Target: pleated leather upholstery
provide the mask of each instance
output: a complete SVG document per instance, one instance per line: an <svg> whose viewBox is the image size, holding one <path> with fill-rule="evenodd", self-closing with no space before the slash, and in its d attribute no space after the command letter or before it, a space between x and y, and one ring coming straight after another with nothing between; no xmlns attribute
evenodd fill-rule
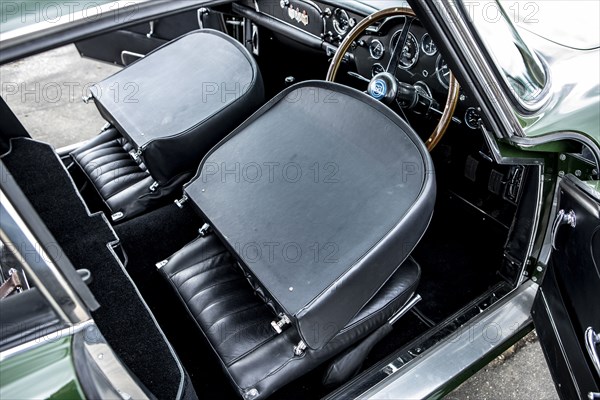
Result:
<svg viewBox="0 0 600 400"><path fill-rule="evenodd" d="M411 258L407 259L371 300L329 344L320 350L308 349L302 357L294 356L293 349L300 339L295 327L289 326L278 336L271 327L270 322L278 318L272 309L254 291L235 259L223 245L215 234L204 237L199 237L170 257L160 270L170 283L220 359L226 372L242 397L254 388L258 391L258 398L264 398L286 384L308 372L371 333L381 326L410 299L416 288L420 275L420 268Z"/></svg>

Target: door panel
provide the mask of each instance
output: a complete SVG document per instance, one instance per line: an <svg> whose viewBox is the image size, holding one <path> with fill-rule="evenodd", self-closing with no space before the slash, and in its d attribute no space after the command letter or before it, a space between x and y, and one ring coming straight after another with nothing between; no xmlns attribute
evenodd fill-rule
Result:
<svg viewBox="0 0 600 400"><path fill-rule="evenodd" d="M222 14L202 8L203 12L192 10L165 17L149 22L135 25L127 28L114 31L77 42L75 45L82 56L121 65L127 65L167 42L189 32L203 27L224 30L225 26Z"/></svg>
<svg viewBox="0 0 600 400"><path fill-rule="evenodd" d="M589 393L599 393L600 376L595 367L585 341L586 330L590 327L596 332L600 332L600 203L596 193L573 176L568 176L560 182L557 201L559 213L561 209L563 218L555 221L554 238L555 250L552 251L548 267L532 310L534 322L559 393L564 399L589 398Z"/></svg>

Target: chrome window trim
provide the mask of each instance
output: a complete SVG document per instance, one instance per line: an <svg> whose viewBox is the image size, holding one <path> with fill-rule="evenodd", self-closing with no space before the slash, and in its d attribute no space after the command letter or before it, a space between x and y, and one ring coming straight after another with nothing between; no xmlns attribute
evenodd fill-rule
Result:
<svg viewBox="0 0 600 400"><path fill-rule="evenodd" d="M493 101L494 109L490 108L477 91L474 95L484 114L489 117L495 115L499 118L488 118L492 124L491 129L497 137L514 136L524 136L523 130L516 117L512 104L504 91L493 70L489 65L484 54L481 50L474 35L471 31L456 1L443 0L438 2L420 2L429 15L441 15L447 18L433 18L429 21L444 38L444 46L455 51L459 50L465 61L474 72L466 75L473 79L477 79L484 97ZM445 30L452 32L452 39L456 41L456 46L446 39ZM442 29L442 23L448 29Z"/></svg>

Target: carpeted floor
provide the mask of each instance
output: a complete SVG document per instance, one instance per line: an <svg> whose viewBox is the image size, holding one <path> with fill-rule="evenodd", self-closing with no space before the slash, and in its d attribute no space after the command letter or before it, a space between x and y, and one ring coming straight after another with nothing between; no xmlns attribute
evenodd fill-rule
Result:
<svg viewBox="0 0 600 400"><path fill-rule="evenodd" d="M54 151L49 145L25 139L12 140L12 151L2 159L71 262L77 267L90 269L93 279L90 288L101 306L92 316L111 346L130 369L159 399L176 398L182 377L181 372L167 345L137 293L134 286L124 273L121 267L107 247L108 243L116 241L115 235L100 215L89 216L74 187L71 180Z"/></svg>

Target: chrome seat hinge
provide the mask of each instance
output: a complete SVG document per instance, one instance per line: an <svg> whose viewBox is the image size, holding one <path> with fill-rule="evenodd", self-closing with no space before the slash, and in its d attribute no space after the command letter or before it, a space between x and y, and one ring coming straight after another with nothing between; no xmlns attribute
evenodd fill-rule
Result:
<svg viewBox="0 0 600 400"><path fill-rule="evenodd" d="M166 260L163 260L155 264L156 268L159 269L160 269L165 266L168 262L168 260L164 259Z"/></svg>
<svg viewBox="0 0 600 400"><path fill-rule="evenodd" d="M124 213L122 212L117 212L111 215L111 217L112 221L116 221L122 219L124 217Z"/></svg>
<svg viewBox="0 0 600 400"><path fill-rule="evenodd" d="M141 159L141 156L143 151L141 147L136 150L131 150L129 153L130 155L136 163L140 163Z"/></svg>
<svg viewBox="0 0 600 400"><path fill-rule="evenodd" d="M89 102L94 100L94 99L92 95L90 94L86 96L82 96L82 101L86 104L91 103Z"/></svg>
<svg viewBox="0 0 600 400"><path fill-rule="evenodd" d="M203 237L207 235L211 232L211 226L207 223L205 223L199 230L199 235Z"/></svg>
<svg viewBox="0 0 600 400"><path fill-rule="evenodd" d="M103 132L109 129L112 125L108 122L107 122L102 126L101 131L102 132Z"/></svg>
<svg viewBox="0 0 600 400"><path fill-rule="evenodd" d="M150 191L153 192L159 187L159 183L155 181L155 182L152 183L149 188Z"/></svg>
<svg viewBox="0 0 600 400"><path fill-rule="evenodd" d="M180 208L183 208L183 204L188 200L188 196L187 195L183 195L183 197L174 201L176 205Z"/></svg>
<svg viewBox="0 0 600 400"><path fill-rule="evenodd" d="M277 334L281 334L283 330L283 327L291 323L291 322L288 316L284 314L280 314L280 319L277 321L273 321L271 322L271 326L275 331Z"/></svg>
<svg viewBox="0 0 600 400"><path fill-rule="evenodd" d="M294 350L294 355L298 356L302 356L304 353L307 347L306 343L302 340L294 347L293 352Z"/></svg>

